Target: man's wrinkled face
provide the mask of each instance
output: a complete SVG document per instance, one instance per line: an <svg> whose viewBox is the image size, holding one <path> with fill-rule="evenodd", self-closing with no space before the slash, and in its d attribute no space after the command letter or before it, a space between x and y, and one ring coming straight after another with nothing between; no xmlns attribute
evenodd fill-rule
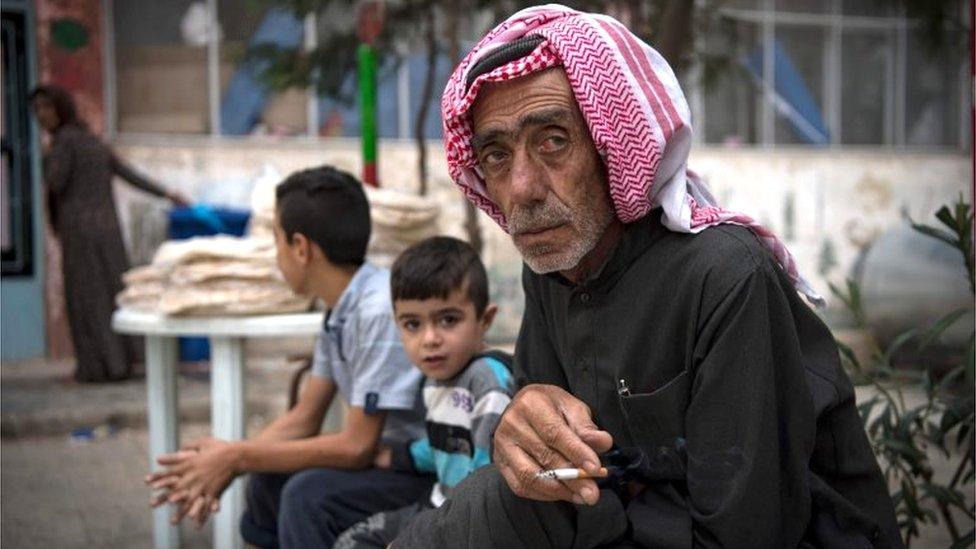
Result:
<svg viewBox="0 0 976 549"><path fill-rule="evenodd" d="M474 136L472 144L490 198L501 208L507 219L509 233L528 266L537 273L572 270L594 248L613 218L605 173L598 154L563 70L556 68L502 83L490 84L483 89L472 110Z"/></svg>

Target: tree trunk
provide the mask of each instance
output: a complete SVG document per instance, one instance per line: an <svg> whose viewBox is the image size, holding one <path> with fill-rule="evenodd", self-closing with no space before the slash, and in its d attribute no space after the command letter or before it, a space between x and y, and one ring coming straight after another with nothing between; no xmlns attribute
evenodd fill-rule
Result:
<svg viewBox="0 0 976 549"><path fill-rule="evenodd" d="M655 45L659 53L668 61L675 73L679 73L682 68L687 64L688 50L693 43L693 15L695 3L687 0L669 0L664 9L658 35L659 39Z"/></svg>
<svg viewBox="0 0 976 549"><path fill-rule="evenodd" d="M449 59L453 69L460 60L460 42L458 34L459 7L457 2L448 2L446 10L446 37L449 48ZM480 257L483 252L484 242L478 218L477 208L472 202L463 197L465 205L465 220L464 227L468 238L468 242Z"/></svg>
<svg viewBox="0 0 976 549"><path fill-rule="evenodd" d="M418 159L419 195L426 196L428 189L428 173L426 143L424 132L427 115L429 111L436 76L437 56L438 50L437 46L436 25L434 10L430 9L427 13L427 69L419 107L415 124L415 135L418 151Z"/></svg>

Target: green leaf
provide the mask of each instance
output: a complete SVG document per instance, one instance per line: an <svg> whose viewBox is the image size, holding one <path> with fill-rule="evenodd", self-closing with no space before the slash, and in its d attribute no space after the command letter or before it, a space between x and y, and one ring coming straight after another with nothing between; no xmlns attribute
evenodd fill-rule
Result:
<svg viewBox="0 0 976 549"><path fill-rule="evenodd" d="M966 371L965 366L961 365L954 368L947 374L943 378L939 383L937 388L939 393L943 393L950 389L954 383L965 375Z"/></svg>
<svg viewBox="0 0 976 549"><path fill-rule="evenodd" d="M947 505L965 506L965 496L960 492L941 485L926 482L922 484L922 490L941 503Z"/></svg>
<svg viewBox="0 0 976 549"><path fill-rule="evenodd" d="M860 372L862 369L860 362L851 348L847 345L838 341L836 343L842 356L851 367L856 371Z"/></svg>
<svg viewBox="0 0 976 549"><path fill-rule="evenodd" d="M953 543L950 547L950 549L965 549L971 547L976 541L976 529L974 529L969 531L969 533L963 536L958 540Z"/></svg>
<svg viewBox="0 0 976 549"><path fill-rule="evenodd" d="M901 440L888 437L885 437L879 440L879 441L908 460L912 463L919 463L927 459L924 453L913 445Z"/></svg>
<svg viewBox="0 0 976 549"><path fill-rule="evenodd" d="M872 437L876 437L880 429L884 429L889 425L892 414L890 406L884 406L882 413L870 424L869 431Z"/></svg>
<svg viewBox="0 0 976 549"><path fill-rule="evenodd" d="M935 217L945 225L955 232L958 232L958 225L956 217L953 216L953 213L948 206L943 206L936 212ZM958 214L959 211L957 203L956 213Z"/></svg>
<svg viewBox="0 0 976 549"><path fill-rule="evenodd" d="M950 327L966 314L974 309L971 307L964 307L955 310L949 313L938 320L928 329L923 333L919 347L919 351L924 351L929 345L940 337L944 331Z"/></svg>
<svg viewBox="0 0 976 549"><path fill-rule="evenodd" d="M925 225L916 224L912 223L912 228L917 231L925 235L945 242L954 248L958 246L959 241L956 236L945 231Z"/></svg>
<svg viewBox="0 0 976 549"><path fill-rule="evenodd" d="M862 423L866 423L878 402L877 397L873 397L868 400L863 402L857 406L859 414L862 420Z"/></svg>
<svg viewBox="0 0 976 549"><path fill-rule="evenodd" d="M961 425L957 433L956 442L956 447L964 447L964 443L966 442L967 435L969 435L972 430L972 423L971 422Z"/></svg>
<svg viewBox="0 0 976 549"><path fill-rule="evenodd" d="M903 382L910 382L914 384L924 385L928 377L927 372L921 371L909 370L891 369L889 375L892 379Z"/></svg>
<svg viewBox="0 0 976 549"><path fill-rule="evenodd" d="M885 368L891 371L890 365L892 357L905 345L915 337L917 333L917 329L911 329L897 336L891 343L880 358Z"/></svg>
<svg viewBox="0 0 976 549"><path fill-rule="evenodd" d="M851 312L857 327L862 328L866 327L866 321L861 300L860 288L856 281L850 278L845 279L846 291L842 290L832 283L828 283L829 288L834 295L843 302L846 308Z"/></svg>

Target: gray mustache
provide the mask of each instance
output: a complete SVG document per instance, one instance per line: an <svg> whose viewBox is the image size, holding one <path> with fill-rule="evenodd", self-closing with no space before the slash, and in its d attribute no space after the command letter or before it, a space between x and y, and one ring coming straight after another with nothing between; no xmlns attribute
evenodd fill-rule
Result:
<svg viewBox="0 0 976 549"><path fill-rule="evenodd" d="M563 204L557 199L550 199L545 202L528 206L521 206L514 209L508 220L509 232L514 235L530 232L535 232L566 224L572 221L572 213L569 207Z"/></svg>

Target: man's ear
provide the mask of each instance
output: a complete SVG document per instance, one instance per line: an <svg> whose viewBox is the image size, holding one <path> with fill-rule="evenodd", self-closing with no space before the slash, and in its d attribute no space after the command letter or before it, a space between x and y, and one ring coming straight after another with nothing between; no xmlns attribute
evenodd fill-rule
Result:
<svg viewBox="0 0 976 549"><path fill-rule="evenodd" d="M489 303L486 307L479 320L482 337L489 330L491 326L498 310L497 304Z"/></svg>
<svg viewBox="0 0 976 549"><path fill-rule="evenodd" d="M303 264L307 264L311 261L312 255L311 242L306 236L297 232L292 235L292 239L290 246L295 254L297 260Z"/></svg>

